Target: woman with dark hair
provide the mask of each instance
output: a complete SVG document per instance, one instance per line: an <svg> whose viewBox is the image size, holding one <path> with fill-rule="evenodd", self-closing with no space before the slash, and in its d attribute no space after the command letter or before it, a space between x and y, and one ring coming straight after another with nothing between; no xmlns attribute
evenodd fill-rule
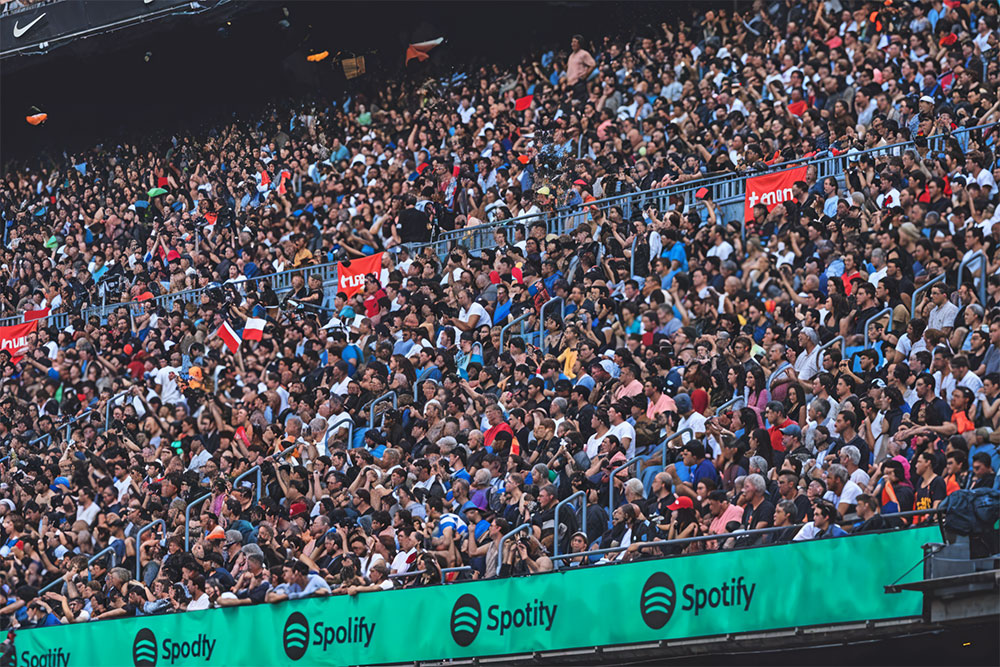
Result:
<svg viewBox="0 0 1000 667"><path fill-rule="evenodd" d="M751 432L749 440L750 448L746 455L748 460L754 456L760 456L766 460L769 468L773 467L774 463L774 452L771 443L770 436L767 430L759 427Z"/></svg>
<svg viewBox="0 0 1000 667"><path fill-rule="evenodd" d="M743 396L745 406L750 408L755 411L758 415L762 415L765 408L770 399L770 393L767 389L766 384L766 379L762 368L755 364L745 373L745 384Z"/></svg>
<svg viewBox="0 0 1000 667"><path fill-rule="evenodd" d="M807 407L805 399L805 394L801 386L796 383L790 383L784 403L787 416L801 426L805 424L808 418L807 413Z"/></svg>
<svg viewBox="0 0 1000 667"><path fill-rule="evenodd" d="M730 390L730 399L735 398L742 398L744 394L745 380L745 374L741 366L736 365L729 368L726 373L726 382Z"/></svg>

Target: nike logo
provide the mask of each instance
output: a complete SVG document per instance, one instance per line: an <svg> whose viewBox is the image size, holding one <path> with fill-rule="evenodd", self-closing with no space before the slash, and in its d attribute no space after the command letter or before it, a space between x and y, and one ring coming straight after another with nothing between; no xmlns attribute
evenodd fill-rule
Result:
<svg viewBox="0 0 1000 667"><path fill-rule="evenodd" d="M18 25L18 23L16 20L13 28L13 34L14 38L20 38L46 15L44 12L36 18L21 29Z"/></svg>

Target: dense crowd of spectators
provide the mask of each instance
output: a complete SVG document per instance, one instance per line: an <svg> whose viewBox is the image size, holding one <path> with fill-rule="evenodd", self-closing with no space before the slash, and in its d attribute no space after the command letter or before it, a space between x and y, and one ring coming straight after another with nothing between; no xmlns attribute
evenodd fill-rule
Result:
<svg viewBox="0 0 1000 667"><path fill-rule="evenodd" d="M529 58L513 70L481 69L418 86L389 81L377 98L269 109L260 118L158 142L100 146L57 162L6 167L0 192L7 244L0 251L0 301L5 315L44 309L74 313L66 330L41 325L22 360L0 351L0 584L7 600L0 619L22 627L430 585L454 578L506 576L759 543L818 539L921 522L885 515L935 507L954 490L994 486L1000 459L1000 236L995 128L959 132L997 119L999 74L996 2L846 3L785 0L733 12L713 9L650 34L571 40L570 48ZM442 230L470 227L724 172L751 173L787 159L846 152L844 181L807 176L787 202L755 209L752 221L725 220L710 200L696 210L582 211L560 235L533 221L496 234L496 246L475 254L457 245L443 256L411 247ZM284 295L244 278L382 251L382 267L350 298L312 277ZM87 305L130 301L205 286L200 303L118 308L103 318L85 315ZM248 316L267 320L262 339L231 354L216 332L225 321L240 329ZM554 506L576 490L587 494L587 524ZM526 313L542 336L501 336L501 326ZM660 454L611 472L669 439L664 469ZM553 559L556 542L563 553L617 547L609 554ZM720 540L664 546L658 540L725 534ZM849 154L898 142L913 142L903 151ZM557 295L564 307L539 321L541 305ZM787 528L764 537L731 533L767 527ZM531 529L500 546L501 537L523 522ZM926 137L952 134L934 154ZM944 275L916 304L915 290ZM373 406L371 401L389 391L399 400ZM985 266L959 267L979 251Z"/></svg>

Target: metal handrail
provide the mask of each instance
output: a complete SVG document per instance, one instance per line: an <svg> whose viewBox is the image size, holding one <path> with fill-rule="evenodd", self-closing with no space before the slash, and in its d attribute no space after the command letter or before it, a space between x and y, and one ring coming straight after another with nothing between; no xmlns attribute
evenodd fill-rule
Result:
<svg viewBox="0 0 1000 667"><path fill-rule="evenodd" d="M917 300L919 295L928 290L935 284L943 282L946 278L946 274L942 273L924 284L915 290L911 296L910 313L911 320L916 316Z"/></svg>
<svg viewBox="0 0 1000 667"><path fill-rule="evenodd" d="M157 519L139 529L135 537L136 551L136 580L141 580L141 576L142 562L140 549L142 543L141 538L144 533L150 531L156 526L160 526L166 537L166 522L162 519Z"/></svg>
<svg viewBox="0 0 1000 667"><path fill-rule="evenodd" d="M110 553L112 557L111 567L116 567L115 557L116 553L113 547L109 545L89 558L87 562L88 567L106 554ZM38 591L39 596L53 589L58 585L64 583L63 577L59 576L51 582Z"/></svg>
<svg viewBox="0 0 1000 667"><path fill-rule="evenodd" d="M190 526L191 524L190 517L192 509L212 497L212 493L206 493L206 494L189 503L185 509L185 551L190 551Z"/></svg>
<svg viewBox="0 0 1000 667"><path fill-rule="evenodd" d="M256 473L256 500L258 504L261 498L262 474L261 466L257 465L251 468L240 475L234 480L233 485L234 489L238 483L251 474Z"/></svg>
<svg viewBox="0 0 1000 667"><path fill-rule="evenodd" d="M339 427L343 424L347 424L349 432L347 442L349 447L353 444L353 440L355 425L353 418L349 416L345 416L334 423L333 425L329 426L324 434L324 447L328 447L329 438L326 434L333 432L337 432L333 429L339 430Z"/></svg>
<svg viewBox="0 0 1000 667"><path fill-rule="evenodd" d="M869 350L870 344L868 330L871 324L881 319L886 315L889 315L890 319L888 330L891 328L892 320L891 320L893 309L890 307L886 307L867 319L864 326L864 348Z"/></svg>
<svg viewBox="0 0 1000 667"><path fill-rule="evenodd" d="M546 222L548 230L553 232L566 219L583 214L592 207L604 209L619 205L630 209L633 201L648 203L656 199L662 212L672 197L682 197L686 206L695 205L694 193L702 187L713 189L712 200L718 202L744 196L745 178L779 171L803 164L817 166L817 178L841 174L843 170L821 169L829 165L836 165L866 155L893 155L914 147L912 141L847 154L814 156L807 158L799 158L771 165L765 170L748 174L742 173L722 172L706 175L701 178L640 192L624 194L584 203L575 207L566 207L550 213L528 215L478 226L472 229L479 236L491 238L496 229L507 230L541 220ZM85 319L93 315L104 315L120 307L137 307L141 304L172 305L176 300L195 301L208 287L161 295L140 303L135 301L93 306L79 314ZM327 281L327 272L335 275L336 263L325 263L242 279L231 284L241 285L271 279L275 292L286 290L292 275L320 270ZM440 234L437 240L426 244L407 244L410 254L418 253L425 247L446 246L469 235L470 228ZM949 138L995 127L996 122L968 128L958 128L949 135L941 134L927 138L931 150ZM48 315L51 325L61 329L68 325L70 312L61 312ZM23 313L0 319L0 325L15 324L23 320Z"/></svg>
<svg viewBox="0 0 1000 667"><path fill-rule="evenodd" d="M721 541L734 538L756 537L786 531L792 528L801 528L806 524L795 524L791 526L773 527L713 535L705 535L669 540L659 540L640 544L644 547L683 546L702 542ZM551 560L562 560L582 556L600 555L625 551L630 546L616 546L614 547L604 548L551 556ZM903 518L918 515L936 515L944 513L942 509L929 509L927 510L917 510L881 515L887 518Z"/></svg>
<svg viewBox="0 0 1000 667"><path fill-rule="evenodd" d="M693 437L693 430L690 428L685 428L670 435L653 450L653 451L646 455L647 460L657 453L657 452L662 450L662 460L661 465L665 468L667 464L667 455L669 448L669 443L674 440L687 434Z"/></svg>
<svg viewBox="0 0 1000 667"><path fill-rule="evenodd" d="M376 405L387 400L392 399L393 409L398 408L398 398L395 390L391 390L374 399L369 405L369 413L368 428L374 428L374 410ZM383 416L383 422L384 420L384 414Z"/></svg>
<svg viewBox="0 0 1000 667"><path fill-rule="evenodd" d="M110 425L111 414L114 403L117 399L127 396L130 392L130 390L126 390L110 398L106 404L104 428L107 431Z"/></svg>
<svg viewBox="0 0 1000 667"><path fill-rule="evenodd" d="M985 308L986 304L986 295L988 262L986 257L981 251L977 251L967 258L962 260L959 267L956 291L963 285L964 269L974 263L979 263L981 266L981 272L978 290L979 304ZM975 277L973 274L973 288L976 284Z"/></svg>
<svg viewBox="0 0 1000 667"><path fill-rule="evenodd" d="M500 576L503 560L503 548L506 541L511 537L526 530L526 529L530 531L532 524L527 522L516 527L506 534L502 536L499 542L498 549L496 576Z"/></svg>
<svg viewBox="0 0 1000 667"><path fill-rule="evenodd" d="M821 373L822 371L822 364L825 351L838 342L841 344L842 352L846 345L845 338L839 335L820 346L817 356L817 366Z"/></svg>
<svg viewBox="0 0 1000 667"><path fill-rule="evenodd" d="M470 566L459 566L461 567L441 568L441 582L443 586L446 583L445 578L447 574L456 572L460 572L473 571L473 568Z"/></svg>
<svg viewBox="0 0 1000 667"><path fill-rule="evenodd" d="M635 456L613 470L609 478L609 483L608 513L609 519L613 515L614 507L614 481L616 476L619 472L628 468L633 464L642 460L643 456Z"/></svg>
<svg viewBox="0 0 1000 667"><path fill-rule="evenodd" d="M66 428L66 433L65 438L68 441L73 425L87 417L95 412L94 410L88 410L82 414L72 418L65 424L56 428L59 430ZM35 445L44 440L51 441L52 433L48 433L33 440L28 443L29 447Z"/></svg>
<svg viewBox="0 0 1000 667"><path fill-rule="evenodd" d="M499 349L502 355L505 348L505 335L507 331L515 325L520 323L522 324L521 331L519 335L523 335L524 331L523 322L529 318L532 314L531 312L526 312L509 323L501 327L499 342Z"/></svg>
<svg viewBox="0 0 1000 667"><path fill-rule="evenodd" d="M565 303L561 296L551 298L542 305L539 311L539 338L540 336L539 346L542 350L543 355L547 353L545 322L546 309L551 305L558 302L560 306L560 321L564 320L565 314Z"/></svg>
<svg viewBox="0 0 1000 667"><path fill-rule="evenodd" d="M714 409L714 414L717 415L729 408L731 406L739 402L745 402L745 398L737 396L727 401L718 407Z"/></svg>
<svg viewBox="0 0 1000 667"><path fill-rule="evenodd" d="M770 392L772 388L774 382L776 378L788 368L793 366L789 361L783 361L781 365L774 371L769 375L766 384L768 391Z"/></svg>
<svg viewBox="0 0 1000 667"><path fill-rule="evenodd" d="M587 491L581 490L572 494L555 505L554 514L554 528L553 551L557 556L559 552L559 515L561 507L569 503L576 498L582 498L581 502L582 516L581 520L582 524L581 530L586 531L587 501Z"/></svg>

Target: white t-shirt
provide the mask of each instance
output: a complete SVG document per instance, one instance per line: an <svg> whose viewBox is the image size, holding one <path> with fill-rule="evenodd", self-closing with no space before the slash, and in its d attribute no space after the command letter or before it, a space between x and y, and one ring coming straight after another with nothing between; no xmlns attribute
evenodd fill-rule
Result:
<svg viewBox="0 0 1000 667"><path fill-rule="evenodd" d="M179 369L171 366L167 366L156 371L156 376L155 383L161 386L160 396L161 400L164 404L174 404L182 401L183 397L178 387L176 380L179 375Z"/></svg>
<svg viewBox="0 0 1000 667"><path fill-rule="evenodd" d="M705 426L707 419L701 414L695 411L688 416L681 418L677 428L678 432L682 431L685 429L691 429L692 434L686 434L681 437L682 444L685 444L700 433L705 433Z"/></svg>
<svg viewBox="0 0 1000 667"><path fill-rule="evenodd" d="M585 448L586 453L589 458L592 459L598 454L600 446L604 439L610 432L610 431L603 434L599 434L596 432L589 438Z"/></svg>
<svg viewBox="0 0 1000 667"><path fill-rule="evenodd" d="M399 573L407 571L408 567L407 559L416 552L414 548L409 551L399 551L392 562L390 569L390 573Z"/></svg>
<svg viewBox="0 0 1000 667"><path fill-rule="evenodd" d="M707 256L710 257L717 257L721 261L725 261L731 256L734 251L733 245L724 240L721 244L715 245L708 251Z"/></svg>
<svg viewBox="0 0 1000 667"><path fill-rule="evenodd" d="M840 495L838 496L831 491L827 493L832 496L831 501L836 505L843 503L850 505L856 505L857 497L864 492L858 484L849 479L846 483Z"/></svg>
<svg viewBox="0 0 1000 667"><path fill-rule="evenodd" d="M202 593L200 597L190 602L187 607L187 611L192 611L208 609L210 608L210 601L208 596L206 593Z"/></svg>
<svg viewBox="0 0 1000 667"><path fill-rule="evenodd" d="M630 459L635 456L636 439L636 435L634 427L626 421L624 421L616 426L612 426L608 434L616 436L621 443L626 438L630 439L629 443L626 449L626 456Z"/></svg>
<svg viewBox="0 0 1000 667"><path fill-rule="evenodd" d="M85 521L90 526L92 526L100 509L96 502L92 502L89 507L84 508L82 504L78 506L76 519Z"/></svg>
<svg viewBox="0 0 1000 667"><path fill-rule="evenodd" d="M470 322L471 316L478 315L478 319L476 322L476 327L481 326L485 323L491 323L489 316L485 309L478 303L474 302L466 309L464 308L459 311L459 320L466 323ZM462 332L458 330L459 336Z"/></svg>

